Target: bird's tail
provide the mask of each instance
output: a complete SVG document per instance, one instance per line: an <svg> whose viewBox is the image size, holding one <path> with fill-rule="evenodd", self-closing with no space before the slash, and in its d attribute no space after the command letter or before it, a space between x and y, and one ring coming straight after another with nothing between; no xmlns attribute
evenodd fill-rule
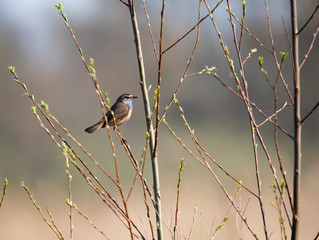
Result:
<svg viewBox="0 0 319 240"><path fill-rule="evenodd" d="M101 128L101 126L102 128L104 124L104 120L103 122L102 120L97 123L85 129L84 131L88 133L92 133L97 130Z"/></svg>

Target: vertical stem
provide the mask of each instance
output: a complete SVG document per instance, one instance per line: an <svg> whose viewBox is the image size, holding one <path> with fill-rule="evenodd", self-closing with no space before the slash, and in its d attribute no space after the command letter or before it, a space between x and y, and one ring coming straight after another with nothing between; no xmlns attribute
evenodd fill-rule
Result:
<svg viewBox="0 0 319 240"><path fill-rule="evenodd" d="M256 136L256 132L254 124L252 120L250 121L252 136L252 140L254 153L255 167L257 184L258 194L258 199L260 207L261 215L263 223L265 238L267 240L269 239L268 234L268 232L266 222L265 210L264 208L262 196L262 189L260 176L259 167L258 153L257 149Z"/></svg>
<svg viewBox="0 0 319 240"><path fill-rule="evenodd" d="M294 176L293 199L293 222L291 239L295 240L299 239L299 206L300 204L299 199L300 195L301 165L301 143L300 104L300 79L299 56L299 43L298 34L297 11L296 0L290 0L291 10L292 36L292 40L293 44L292 48L293 52L293 66L294 88Z"/></svg>
<svg viewBox="0 0 319 240"><path fill-rule="evenodd" d="M65 154L66 163L67 171L68 182L69 200L70 203L72 203L68 206L70 207L69 212L69 220L70 236L70 240L73 240L73 208L72 191L72 177L70 173L69 162L68 156L67 158Z"/></svg>
<svg viewBox="0 0 319 240"><path fill-rule="evenodd" d="M143 97L144 107L146 119L147 126L147 130L150 135L149 140L150 151L152 167L153 181L153 185L155 202L156 218L157 236L158 240L163 240L163 232L161 208L160 187L158 164L157 154L154 154L155 142L155 132L152 124L150 107L147 88L146 83L145 71L144 67L143 56L138 25L137 21L134 7L133 3L129 0L128 2L131 18L135 41L137 56L140 78L140 84Z"/></svg>

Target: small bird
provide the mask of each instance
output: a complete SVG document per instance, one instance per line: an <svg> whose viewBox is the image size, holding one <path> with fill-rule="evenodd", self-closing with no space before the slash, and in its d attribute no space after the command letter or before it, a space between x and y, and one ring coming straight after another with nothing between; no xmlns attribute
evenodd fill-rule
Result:
<svg viewBox="0 0 319 240"><path fill-rule="evenodd" d="M137 97L130 94L122 94L111 108L111 110L114 114L114 119L110 111L109 110L106 114L107 121L109 126L113 126L115 125L114 120L115 117L116 125L120 125L125 122L130 118L132 114L133 108L132 102L134 98L138 98ZM88 133L92 133L97 130L106 126L105 118L103 117L99 122L85 129L84 131Z"/></svg>

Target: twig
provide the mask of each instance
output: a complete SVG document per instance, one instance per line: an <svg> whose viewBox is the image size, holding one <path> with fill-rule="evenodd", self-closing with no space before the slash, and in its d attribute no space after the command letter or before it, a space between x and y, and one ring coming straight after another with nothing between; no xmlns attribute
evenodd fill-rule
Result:
<svg viewBox="0 0 319 240"><path fill-rule="evenodd" d="M134 236L132 228L131 221L129 215L127 203L121 184L120 180L120 176L118 167L118 163L117 158L115 152L114 141L113 143L112 137L110 133L110 131L108 131L109 133L109 137L111 141L111 145L113 154L114 161L116 173L117 181L119 185L118 184L118 189L120 193L122 201L124 206L125 212L126 218L127 216L127 221L130 234L132 240L134 240ZM104 115L105 120L107 123L106 115Z"/></svg>
<svg viewBox="0 0 319 240"><path fill-rule="evenodd" d="M281 16L283 24L283 25L285 32L286 37L289 48L291 61L293 64L293 54L291 41L289 37L288 31L285 23L284 18L285 17Z"/></svg>
<svg viewBox="0 0 319 240"><path fill-rule="evenodd" d="M279 220L281 235L287 240L287 236L284 224L284 219L282 215L281 204L281 195L278 196L277 193L277 187L275 183L274 182L272 186L275 197L276 203L276 207L272 202L271 204L277 209L279 216ZM283 182L281 186L282 190L283 188L285 183Z"/></svg>
<svg viewBox="0 0 319 240"><path fill-rule="evenodd" d="M277 156L277 157L279 164L280 170L282 174L283 180L284 178L285 187L287 191L288 199L289 199L290 207L292 210L293 212L293 205L292 198L290 193L290 189L288 183L288 181L286 177L286 173L283 166L282 161L282 160L279 149L278 136L278 127L277 129L278 117L276 113L275 118L275 124L276 122L274 129L274 139ZM274 85L273 91L274 97L274 111L278 110L277 109L277 80ZM280 200L281 202L283 197L281 194L280 196ZM289 222L290 224L290 220L288 218ZM283 192L282 190L281 193ZM291 227L291 224L290 225Z"/></svg>
<svg viewBox="0 0 319 240"><path fill-rule="evenodd" d="M224 216L222 221L221 221L220 225L217 226L213 234L209 234L211 235L210 240L212 240L216 237L217 233L224 225L228 220L228 219L227 215L228 216L231 209L232 209L232 205L231 204L226 212L225 216ZM234 200L238 197L241 190L241 186L243 185L238 184L238 191L235 193ZM243 216L245 213L246 208L243 212Z"/></svg>
<svg viewBox="0 0 319 240"><path fill-rule="evenodd" d="M273 117L277 117L279 112L280 112L286 108L286 106L288 106L287 102L285 102L283 106L279 109L277 110L276 108L276 112L264 120L264 121L257 125L257 129L258 128L263 125L268 121L270 121ZM278 128L278 124L276 120L274 123L274 125L277 129Z"/></svg>
<svg viewBox="0 0 319 240"><path fill-rule="evenodd" d="M35 200L34 200L32 195L29 190L25 185L23 181L22 180L21 185L28 195L28 196L32 202L35 208L36 208L42 219L49 227L55 234L56 235L58 239L62 240L64 239L62 234L61 231L56 228L52 223L52 226L48 220L47 220L43 214L41 209L39 205L38 206ZM51 222L54 223L52 216L51 218Z"/></svg>
<svg viewBox="0 0 319 240"><path fill-rule="evenodd" d="M49 211L47 207L45 207L46 211L50 218L50 220L54 229L62 236L61 230L58 229L57 225L56 225L52 215Z"/></svg>
<svg viewBox="0 0 319 240"><path fill-rule="evenodd" d="M134 167L135 167L136 173L134 177L134 179L132 183L131 188L126 199L127 202L129 198L133 189L133 188L138 175L139 176L142 182L143 187L146 189L151 199L154 206L155 208L156 204L155 201L149 188L145 178L144 178L143 174L145 161L146 155L145 156L148 146L149 138L149 134L147 134L146 143L144 149L143 148L142 158L140 162L140 164L138 164L133 155L128 144L127 143L123 138L121 134L120 137L123 144L125 149L127 151L130 156L131 161ZM141 171L141 166L143 163L143 168Z"/></svg>
<svg viewBox="0 0 319 240"><path fill-rule="evenodd" d="M68 158L66 154L64 154L66 162L66 170L68 181L68 185L69 201L71 204L69 206L69 222L70 236L70 240L74 239L73 238L73 208L72 204L73 200L72 195L72 184L71 186L72 181L72 177L70 173L69 159ZM66 150L68 149L64 149ZM64 151L66 152L68 151Z"/></svg>
<svg viewBox="0 0 319 240"><path fill-rule="evenodd" d="M146 9L146 5L145 0L143 0L143 5L144 11L148 25L150 35L153 47L154 52L157 62L159 62L159 59L158 54L156 48L154 37L152 31L150 22L148 14Z"/></svg>
<svg viewBox="0 0 319 240"><path fill-rule="evenodd" d="M7 189L8 182L7 178L5 178L5 182L3 186L3 191L0 203L0 209L1 207L6 193L6 187Z"/></svg>
<svg viewBox="0 0 319 240"><path fill-rule="evenodd" d="M184 159L181 159L181 163L179 168L178 175L177 192L176 201L175 218L173 230L173 239L176 239L176 235L178 223L178 216L179 206L180 190L181 178L181 174L185 164Z"/></svg>
<svg viewBox="0 0 319 240"><path fill-rule="evenodd" d="M187 63L186 68L182 77L175 91L173 96L170 101L165 108L163 113L158 123L159 125L165 117L167 112L171 106L174 101L175 96L176 96L180 89L184 81L188 75L187 74L194 57L198 44L199 40L200 22L200 20L197 26L197 31L196 38L193 50L191 55ZM198 19L200 19L201 13L201 9L200 7L201 1L199 1L198 14ZM215 8L216 9L219 4L217 4Z"/></svg>
<svg viewBox="0 0 319 240"><path fill-rule="evenodd" d="M241 45L243 37L244 31L243 24L244 26L244 21L246 14L246 1L244 0L242 2L242 13L241 24L242 22L241 27L240 35L239 46L239 52L241 49ZM244 64L246 60L246 58L243 63L243 66Z"/></svg>
<svg viewBox="0 0 319 240"><path fill-rule="evenodd" d="M214 233L210 238L211 240L215 239L216 236L218 231L221 229L228 220L228 217L224 217L221 224L217 226ZM230 209L232 207L231 205Z"/></svg>
<svg viewBox="0 0 319 240"><path fill-rule="evenodd" d="M257 50L258 49L255 48L251 49L250 53L248 55L244 60L242 64L243 65L245 65L245 62L250 58L253 53L257 52Z"/></svg>
<svg viewBox="0 0 319 240"><path fill-rule="evenodd" d="M164 21L164 20L165 0L162 0L161 19L160 27L159 46L159 54L158 67L157 80L157 84L156 93L154 101L154 106L156 114L155 136L154 149L152 158L157 158L158 135L159 127L159 117L160 97L160 88L162 80L162 56L163 58L162 48Z"/></svg>
<svg viewBox="0 0 319 240"><path fill-rule="evenodd" d="M151 218L150 209L147 199L146 192L146 185L144 184L142 184L143 188L144 204L145 202L146 212L149 224L152 237L152 240L155 240L155 237L153 223ZM146 144L143 150L142 158L141 162L143 162L142 168L141 172L143 173L144 172L146 153L149 140L149 134L147 134L146 143ZM153 199L151 198L153 202L154 208L156 209L155 203Z"/></svg>
<svg viewBox="0 0 319 240"><path fill-rule="evenodd" d="M199 203L197 203L194 208L194 211L192 219L192 225L191 225L189 234L187 239L190 240L195 224L196 217L198 210Z"/></svg>
<svg viewBox="0 0 319 240"><path fill-rule="evenodd" d="M109 238L105 235L104 231L103 231L94 224L87 215L86 215L80 210L79 210L77 206L68 199L66 200L67 206L68 204L70 208L71 207L78 212L78 214L84 218L85 219L86 219L89 224L95 229L101 233L103 237L109 240Z"/></svg>
<svg viewBox="0 0 319 240"><path fill-rule="evenodd" d="M271 26L270 21L269 9L268 7L267 0L264 0L266 13L267 17L268 31L270 38L272 46L272 53L271 53L275 61L276 66L281 78L281 80L284 86L288 96L292 104L294 102L290 92L287 84L286 81L285 81L281 71L280 72L281 66L278 61L277 56L275 49L274 38L273 38Z"/></svg>
<svg viewBox="0 0 319 240"><path fill-rule="evenodd" d="M305 122L318 107L319 106L319 102L317 102L317 103L308 114L304 117L300 123L300 125L303 125Z"/></svg>
<svg viewBox="0 0 319 240"><path fill-rule="evenodd" d="M296 35L298 36L304 29L309 23L313 18L314 17L316 13L319 8L319 4L318 4L312 14L307 21L303 26L303 28L302 26Z"/></svg>
<svg viewBox="0 0 319 240"><path fill-rule="evenodd" d="M266 225L266 219L264 207L262 199L261 186L261 182L259 170L259 162L257 150L256 136L256 132L253 126L253 124L251 121L251 126L252 138L254 153L255 164L256 176L258 192L259 199L259 203L262 217L264 228L264 232L266 240L267 239L269 239L269 238Z"/></svg>
<svg viewBox="0 0 319 240"><path fill-rule="evenodd" d="M317 28L314 34L313 33L313 37L307 52L304 57L304 58L300 64L299 68L301 69L304 64L306 61L309 55L311 50L312 50L314 43L319 31L319 23L317 27Z"/></svg>
<svg viewBox="0 0 319 240"><path fill-rule="evenodd" d="M119 1L128 7L129 6L128 3L124 2L124 0L119 0Z"/></svg>
<svg viewBox="0 0 319 240"><path fill-rule="evenodd" d="M126 201L128 201L134 187L137 177L138 175L140 178L142 183L143 189L145 188L151 200L154 207L155 209L156 207L156 203L152 194L145 178L144 177L143 173L144 169L140 170L141 168L142 163L144 168L145 161L145 157L144 150L146 151L147 149L148 144L146 142L146 147L144 148L143 152L144 158L140 163L139 165L133 156L131 151L126 141L123 142L125 150L131 155L130 159L132 159L131 161L136 171L130 190L126 198ZM123 141L122 139L121 137L121 141Z"/></svg>
<svg viewBox="0 0 319 240"><path fill-rule="evenodd" d="M182 40L189 34L198 27L198 25L208 17L209 17L209 15L213 13L217 8L224 0L220 0L211 11L211 12L206 15L206 16L201 19L187 32L175 42L172 44L167 48L163 51L163 54L169 50Z"/></svg>
<svg viewBox="0 0 319 240"><path fill-rule="evenodd" d="M236 21L238 22L236 23L239 23L241 27L243 27L250 37L256 41L263 49L269 53L272 53L272 51L264 44L260 41L258 37L257 37L250 31L248 27L247 27L243 24L242 23L233 13L231 13Z"/></svg>

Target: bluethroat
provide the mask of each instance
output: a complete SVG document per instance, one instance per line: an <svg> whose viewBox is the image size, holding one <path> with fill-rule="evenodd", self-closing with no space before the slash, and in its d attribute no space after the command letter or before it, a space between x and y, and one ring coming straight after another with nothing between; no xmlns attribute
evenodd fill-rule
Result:
<svg viewBox="0 0 319 240"><path fill-rule="evenodd" d="M111 110L114 114L114 118L113 117L110 111L109 110L106 114L107 121L109 126L113 126L115 125L114 120L115 117L115 121L117 126L125 122L130 118L132 114L133 108L132 102L134 98L138 98L137 97L130 94L122 94L111 108ZM85 129L85 132L90 133L92 133L97 130L106 126L105 118L103 117L100 121L93 125Z"/></svg>

